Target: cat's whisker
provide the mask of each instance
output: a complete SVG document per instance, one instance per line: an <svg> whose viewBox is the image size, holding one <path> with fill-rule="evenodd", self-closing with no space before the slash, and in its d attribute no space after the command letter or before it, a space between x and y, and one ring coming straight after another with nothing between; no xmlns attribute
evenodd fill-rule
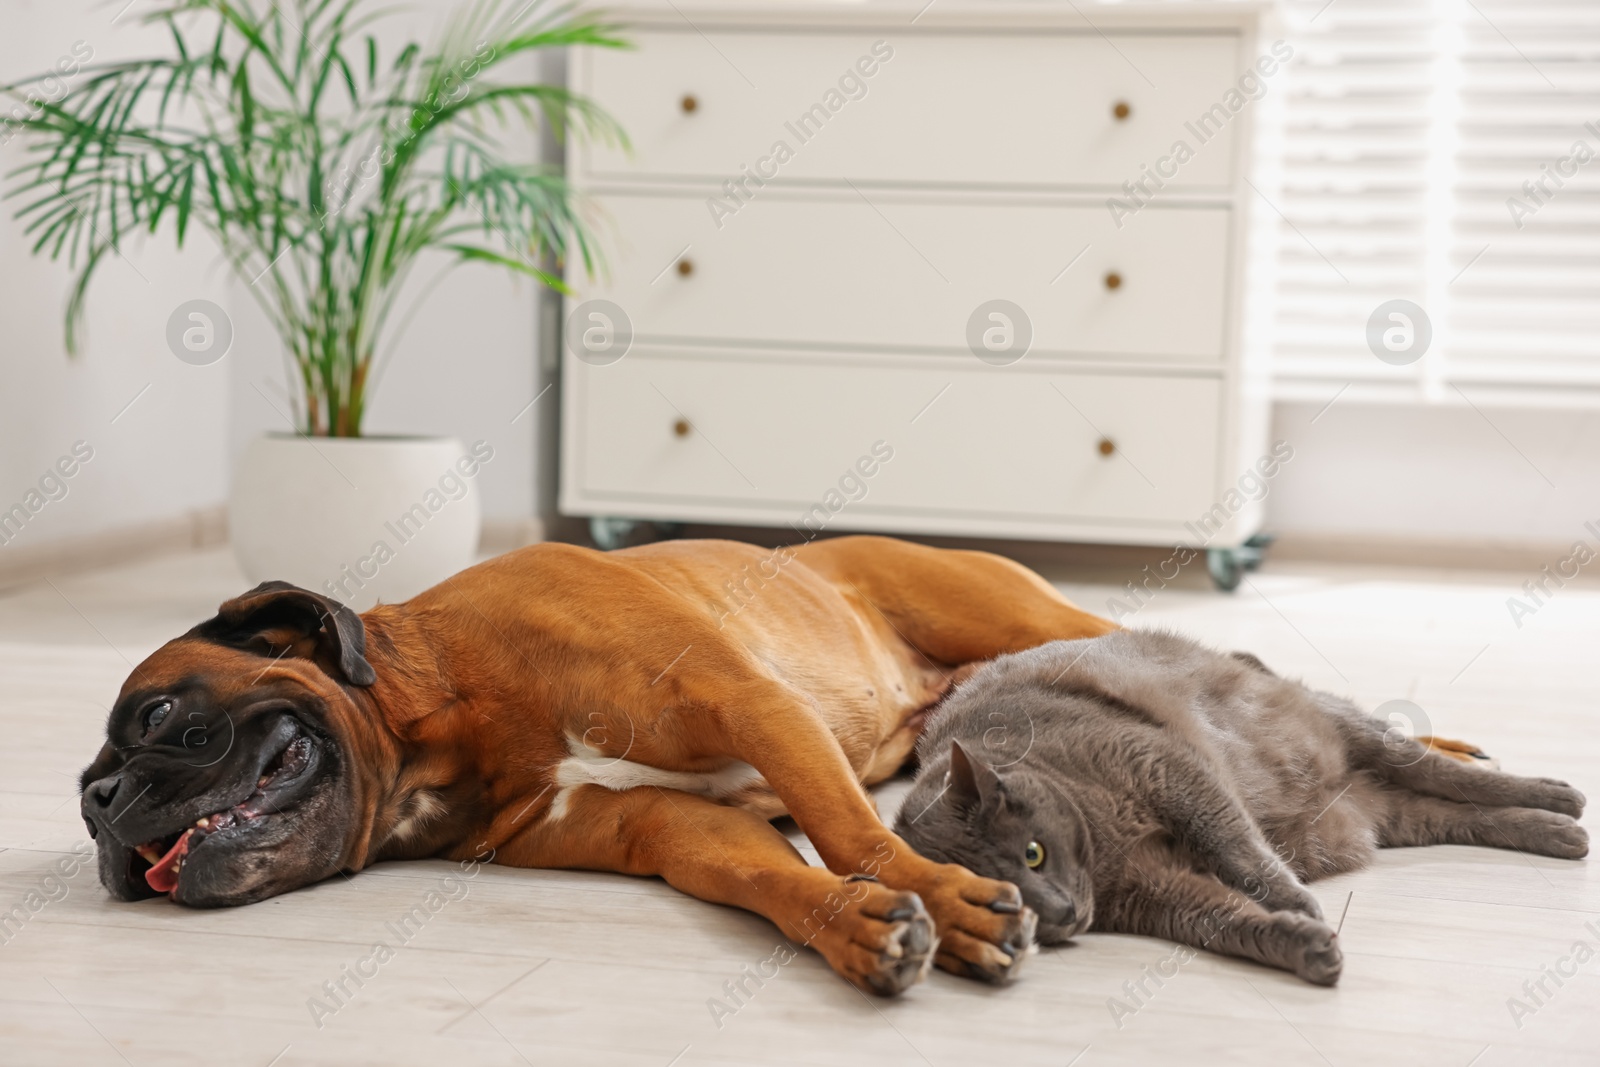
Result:
<svg viewBox="0 0 1600 1067"><path fill-rule="evenodd" d="M1353 889L1347 896L1347 901L1341 913L1340 919L1335 930L1335 936L1337 937L1341 931L1353 897Z"/></svg>

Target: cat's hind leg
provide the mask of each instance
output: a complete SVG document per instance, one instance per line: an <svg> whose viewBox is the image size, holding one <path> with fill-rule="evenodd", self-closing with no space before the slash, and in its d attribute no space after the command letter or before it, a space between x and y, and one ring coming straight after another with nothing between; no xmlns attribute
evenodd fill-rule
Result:
<svg viewBox="0 0 1600 1067"><path fill-rule="evenodd" d="M1492 807L1395 790L1386 790L1389 807L1387 820L1379 827L1381 847L1401 847L1440 844L1456 844L1503 848L1550 857L1576 859L1588 854L1588 833L1570 816L1554 811L1524 807Z"/></svg>
<svg viewBox="0 0 1600 1067"><path fill-rule="evenodd" d="M1395 731L1386 731L1383 723L1364 715L1348 718L1351 763L1397 786L1432 797L1492 807L1536 808L1580 818L1585 806L1585 796L1564 781L1507 774L1451 759L1414 739L1405 738Z"/></svg>
<svg viewBox="0 0 1600 1067"><path fill-rule="evenodd" d="M1462 763L1418 746L1397 758L1392 747L1385 750L1392 754L1376 769L1388 780L1414 792L1437 798L1484 806L1540 809L1577 819L1582 816L1586 801L1583 794L1565 782L1550 778L1517 776ZM1410 763L1411 756L1421 757Z"/></svg>
<svg viewBox="0 0 1600 1067"><path fill-rule="evenodd" d="M1175 855L1163 863L1144 863L1140 874L1110 899L1097 916L1094 929L1159 937L1221 954L1243 958L1291 972L1312 983L1330 986L1338 981L1342 968L1342 954L1335 931L1324 922L1299 911L1269 911L1243 893L1224 884L1214 876L1190 869Z"/></svg>

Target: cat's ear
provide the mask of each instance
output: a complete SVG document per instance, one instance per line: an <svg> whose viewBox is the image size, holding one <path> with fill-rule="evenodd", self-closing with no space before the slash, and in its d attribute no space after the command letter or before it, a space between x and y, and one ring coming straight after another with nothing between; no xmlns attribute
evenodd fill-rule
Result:
<svg viewBox="0 0 1600 1067"><path fill-rule="evenodd" d="M970 756L958 741L952 741L951 758L949 777L949 790L955 802L965 807L977 807L1000 795L1000 780L992 769Z"/></svg>

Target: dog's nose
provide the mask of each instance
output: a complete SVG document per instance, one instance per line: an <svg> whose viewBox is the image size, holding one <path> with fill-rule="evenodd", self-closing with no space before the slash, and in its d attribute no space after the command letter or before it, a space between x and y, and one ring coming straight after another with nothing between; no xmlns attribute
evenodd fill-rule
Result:
<svg viewBox="0 0 1600 1067"><path fill-rule="evenodd" d="M92 814L108 810L120 789L121 775L117 774L94 781L85 787L82 800L83 813L87 819Z"/></svg>

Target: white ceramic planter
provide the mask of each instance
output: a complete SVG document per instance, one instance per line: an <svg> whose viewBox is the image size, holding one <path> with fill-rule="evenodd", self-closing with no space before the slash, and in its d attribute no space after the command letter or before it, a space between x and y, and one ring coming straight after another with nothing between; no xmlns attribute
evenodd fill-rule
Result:
<svg viewBox="0 0 1600 1067"><path fill-rule="evenodd" d="M308 438L290 435L267 435L250 442L236 469L230 504L230 537L238 563L252 582L279 579L328 595L361 611L376 603L403 601L472 564L480 536L481 510L477 476L494 451L481 441L470 451L459 440L440 438Z"/></svg>

